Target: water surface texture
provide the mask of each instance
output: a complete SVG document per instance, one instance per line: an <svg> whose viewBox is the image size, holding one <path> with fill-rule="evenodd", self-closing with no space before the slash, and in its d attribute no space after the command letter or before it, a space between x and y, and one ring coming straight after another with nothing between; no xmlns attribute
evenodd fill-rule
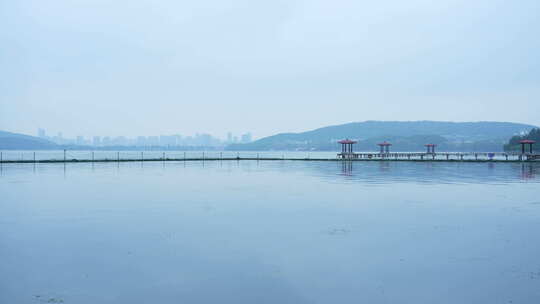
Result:
<svg viewBox="0 0 540 304"><path fill-rule="evenodd" d="M356 303L540 303L540 163L326 162L304 161L208 161L196 162L25 164L2 164L0 171L0 303Z"/></svg>

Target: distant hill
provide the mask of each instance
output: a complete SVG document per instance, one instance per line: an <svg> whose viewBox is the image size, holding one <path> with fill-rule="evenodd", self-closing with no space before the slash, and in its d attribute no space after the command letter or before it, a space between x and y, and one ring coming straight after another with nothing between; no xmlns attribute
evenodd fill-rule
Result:
<svg viewBox="0 0 540 304"><path fill-rule="evenodd" d="M394 151L423 151L425 143L434 143L438 145L440 150L453 151L502 151L504 145L510 137L527 132L536 126L531 125L505 122L450 122L428 121L365 121L325 127L301 133L283 133L263 138L248 144L236 144L228 146L227 150L310 150L333 151L338 149L337 140L347 138L359 140L359 143L355 147L357 151L373 151L377 149L376 143L386 140L392 142Z"/></svg>
<svg viewBox="0 0 540 304"><path fill-rule="evenodd" d="M0 131L0 149L7 150L13 150L20 149L24 150L29 149L53 149L58 147L56 144L44 139L32 136L22 134Z"/></svg>

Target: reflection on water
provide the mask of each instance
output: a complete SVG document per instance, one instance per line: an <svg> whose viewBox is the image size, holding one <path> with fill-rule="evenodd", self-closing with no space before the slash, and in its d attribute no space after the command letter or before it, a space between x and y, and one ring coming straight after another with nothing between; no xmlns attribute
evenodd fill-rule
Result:
<svg viewBox="0 0 540 304"><path fill-rule="evenodd" d="M1 168L0 172L12 174L24 174L28 171L37 172L54 172L60 167L66 177L71 169L76 174L84 172L89 168L93 171L96 167L101 169L114 167L117 171L123 168L133 170L136 166L143 170L145 166L154 169L158 163L163 169L174 169L179 166L193 168L207 168L212 169L225 167L229 168L234 167L244 170L251 170L255 168L262 171L299 172L333 182L389 183L400 182L429 183L513 183L525 180L536 182L540 166L540 162L516 163L471 163L429 162L395 162L391 161L369 162L341 161L227 161L160 162L154 163L137 162L131 163L85 163L81 164L73 163L51 164L4 164ZM338 175L345 179L337 179Z"/></svg>
<svg viewBox="0 0 540 304"><path fill-rule="evenodd" d="M537 173L540 169L540 163L445 163L423 162L364 162L345 161L340 162L341 170L341 175L349 177L348 181L354 181L370 183L414 182L435 183L507 183L518 182L521 180L528 180L535 181ZM331 169L327 166L312 166L324 172L325 178L332 178Z"/></svg>
<svg viewBox="0 0 540 304"><path fill-rule="evenodd" d="M336 162L330 161L206 161L202 162L23 164L3 164L0 173L0 303L429 303L540 303L540 209L538 163Z"/></svg>
<svg viewBox="0 0 540 304"><path fill-rule="evenodd" d="M522 164L521 167L521 177L524 179L532 179L536 178L536 173L539 171L538 166L539 165L526 164Z"/></svg>

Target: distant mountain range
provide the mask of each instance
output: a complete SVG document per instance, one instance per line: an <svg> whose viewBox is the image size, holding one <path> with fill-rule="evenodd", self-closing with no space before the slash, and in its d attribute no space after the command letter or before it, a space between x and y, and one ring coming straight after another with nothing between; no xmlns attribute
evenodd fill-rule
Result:
<svg viewBox="0 0 540 304"><path fill-rule="evenodd" d="M440 151L502 151L505 143L513 136L525 133L536 127L532 125L506 122L451 122L429 121L365 121L325 127L301 133L283 133L263 138L248 144L235 144L227 146L227 150L297 150L334 151L339 149L338 140L346 138L358 140L355 150L360 151L377 151L377 142L388 141L393 144L392 151L424 151L424 144L431 143L437 144Z"/></svg>
<svg viewBox="0 0 540 304"><path fill-rule="evenodd" d="M32 136L22 134L0 131L0 150L5 149L3 150L23 149L21 150L32 149L53 149L59 147L54 143L44 139Z"/></svg>

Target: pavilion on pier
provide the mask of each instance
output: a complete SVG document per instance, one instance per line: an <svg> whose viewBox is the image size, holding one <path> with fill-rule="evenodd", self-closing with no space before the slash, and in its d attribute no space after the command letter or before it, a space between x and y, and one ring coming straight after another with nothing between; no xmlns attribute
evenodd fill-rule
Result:
<svg viewBox="0 0 540 304"><path fill-rule="evenodd" d="M435 152L435 150L436 144L425 144L427 145L423 145L427 148L427 154L434 154Z"/></svg>
<svg viewBox="0 0 540 304"><path fill-rule="evenodd" d="M528 153L532 154L533 152L533 144L536 142L533 140L524 139L526 140L522 140L519 142L521 145L521 153L523 154L527 153L526 150L525 146L528 145L529 145L529 151Z"/></svg>
<svg viewBox="0 0 540 304"><path fill-rule="evenodd" d="M392 144L386 141L385 141L381 143L376 144L380 147L380 154L386 154L390 153L390 152L389 148Z"/></svg>
<svg viewBox="0 0 540 304"><path fill-rule="evenodd" d="M358 158L359 155L353 152L353 145L357 143L357 141L350 140L348 139L344 139L346 140L341 140L337 142L342 145L341 146L341 153L338 153L338 158L349 159Z"/></svg>

